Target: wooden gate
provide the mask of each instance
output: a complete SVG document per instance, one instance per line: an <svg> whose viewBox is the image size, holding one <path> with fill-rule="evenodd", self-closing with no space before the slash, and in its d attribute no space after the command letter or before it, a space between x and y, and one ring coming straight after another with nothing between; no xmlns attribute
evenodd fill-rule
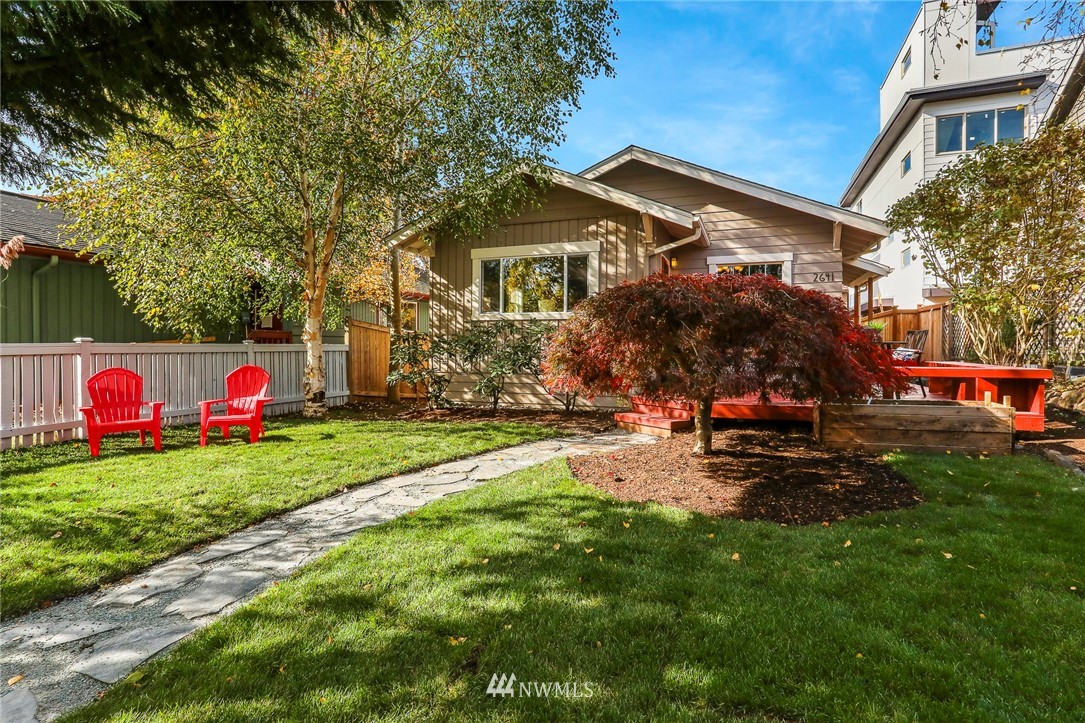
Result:
<svg viewBox="0 0 1085 723"><path fill-rule="evenodd" d="M349 364L349 385L351 397L374 398L385 398L387 394L386 379L390 369L390 328L352 319L348 322ZM405 399L413 399L422 396L404 384L400 384L400 398Z"/></svg>

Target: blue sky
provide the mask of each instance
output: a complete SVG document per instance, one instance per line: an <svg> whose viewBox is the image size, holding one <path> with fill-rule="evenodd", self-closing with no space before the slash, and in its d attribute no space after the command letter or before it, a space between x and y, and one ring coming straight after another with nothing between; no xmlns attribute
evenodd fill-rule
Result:
<svg viewBox="0 0 1085 723"><path fill-rule="evenodd" d="M552 153L561 168L576 172L632 143L799 194L834 204L878 130L878 89L919 8L919 0L892 2L739 2L707 3L619 2L616 78L598 78L587 85L580 110L567 125L568 140Z"/></svg>

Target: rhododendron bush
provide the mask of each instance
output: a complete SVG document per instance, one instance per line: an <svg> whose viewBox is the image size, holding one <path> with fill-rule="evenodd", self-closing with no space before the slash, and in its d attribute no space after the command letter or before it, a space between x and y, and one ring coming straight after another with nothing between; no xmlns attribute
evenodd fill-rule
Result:
<svg viewBox="0 0 1085 723"><path fill-rule="evenodd" d="M872 396L878 392L907 390L907 378L893 367L889 354L875 341L872 332L854 324L841 301L821 292L795 287L764 275L657 275L611 288L581 302L557 332L546 351L543 364L545 381L556 391L577 392L587 396L633 392L650 399L684 399L696 402L696 453L711 453L711 406L714 399L758 394L764 399L773 394L796 400L838 401Z"/></svg>

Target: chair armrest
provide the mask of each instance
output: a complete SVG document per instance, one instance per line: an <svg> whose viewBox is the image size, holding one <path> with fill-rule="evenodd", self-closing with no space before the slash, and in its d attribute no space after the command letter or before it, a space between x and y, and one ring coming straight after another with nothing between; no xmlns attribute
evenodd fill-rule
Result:
<svg viewBox="0 0 1085 723"><path fill-rule="evenodd" d="M161 411L164 405L164 401L151 401L149 402L143 402L143 405L149 407L151 411L151 419L158 420L161 416Z"/></svg>
<svg viewBox="0 0 1085 723"><path fill-rule="evenodd" d="M198 402L198 405L202 408L206 406L208 407L214 405L219 404L223 404L227 403L228 399L216 399L212 400L203 400Z"/></svg>
<svg viewBox="0 0 1085 723"><path fill-rule="evenodd" d="M82 406L84 407L79 407L78 411L89 421L96 421L96 418L94 408L90 406Z"/></svg>

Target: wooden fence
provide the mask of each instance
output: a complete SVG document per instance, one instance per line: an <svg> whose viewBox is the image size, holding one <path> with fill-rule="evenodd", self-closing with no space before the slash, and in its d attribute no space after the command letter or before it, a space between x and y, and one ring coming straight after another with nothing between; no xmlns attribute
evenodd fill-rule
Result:
<svg viewBox="0 0 1085 723"><path fill-rule="evenodd" d="M276 401L264 409L271 415L298 412L304 407L303 383L305 345L256 345L249 341L238 344L98 344L87 338L64 344L6 344L0 347L0 449L84 438L83 421L78 408L84 405L86 378L107 367L124 367L144 377L144 399L165 401L162 415L165 424L199 421L198 401L225 396L225 376L239 365L253 363L271 372L270 394ZM347 381L347 346L325 344L326 400L332 406L346 403L350 397Z"/></svg>
<svg viewBox="0 0 1085 723"><path fill-rule="evenodd" d="M351 319L348 326L349 366L349 389L352 397L373 398L386 398L388 387L386 380L390 370L390 328L375 324ZM400 395L402 399L412 399L422 396L406 385L400 383Z"/></svg>
<svg viewBox="0 0 1085 723"><path fill-rule="evenodd" d="M938 304L914 309L901 309L894 307L874 314L868 319L864 318L863 322L874 321L884 323L882 338L886 340L903 340L908 331L925 329L929 331L924 352L924 361L951 360L952 334L954 327L949 323L949 304Z"/></svg>

